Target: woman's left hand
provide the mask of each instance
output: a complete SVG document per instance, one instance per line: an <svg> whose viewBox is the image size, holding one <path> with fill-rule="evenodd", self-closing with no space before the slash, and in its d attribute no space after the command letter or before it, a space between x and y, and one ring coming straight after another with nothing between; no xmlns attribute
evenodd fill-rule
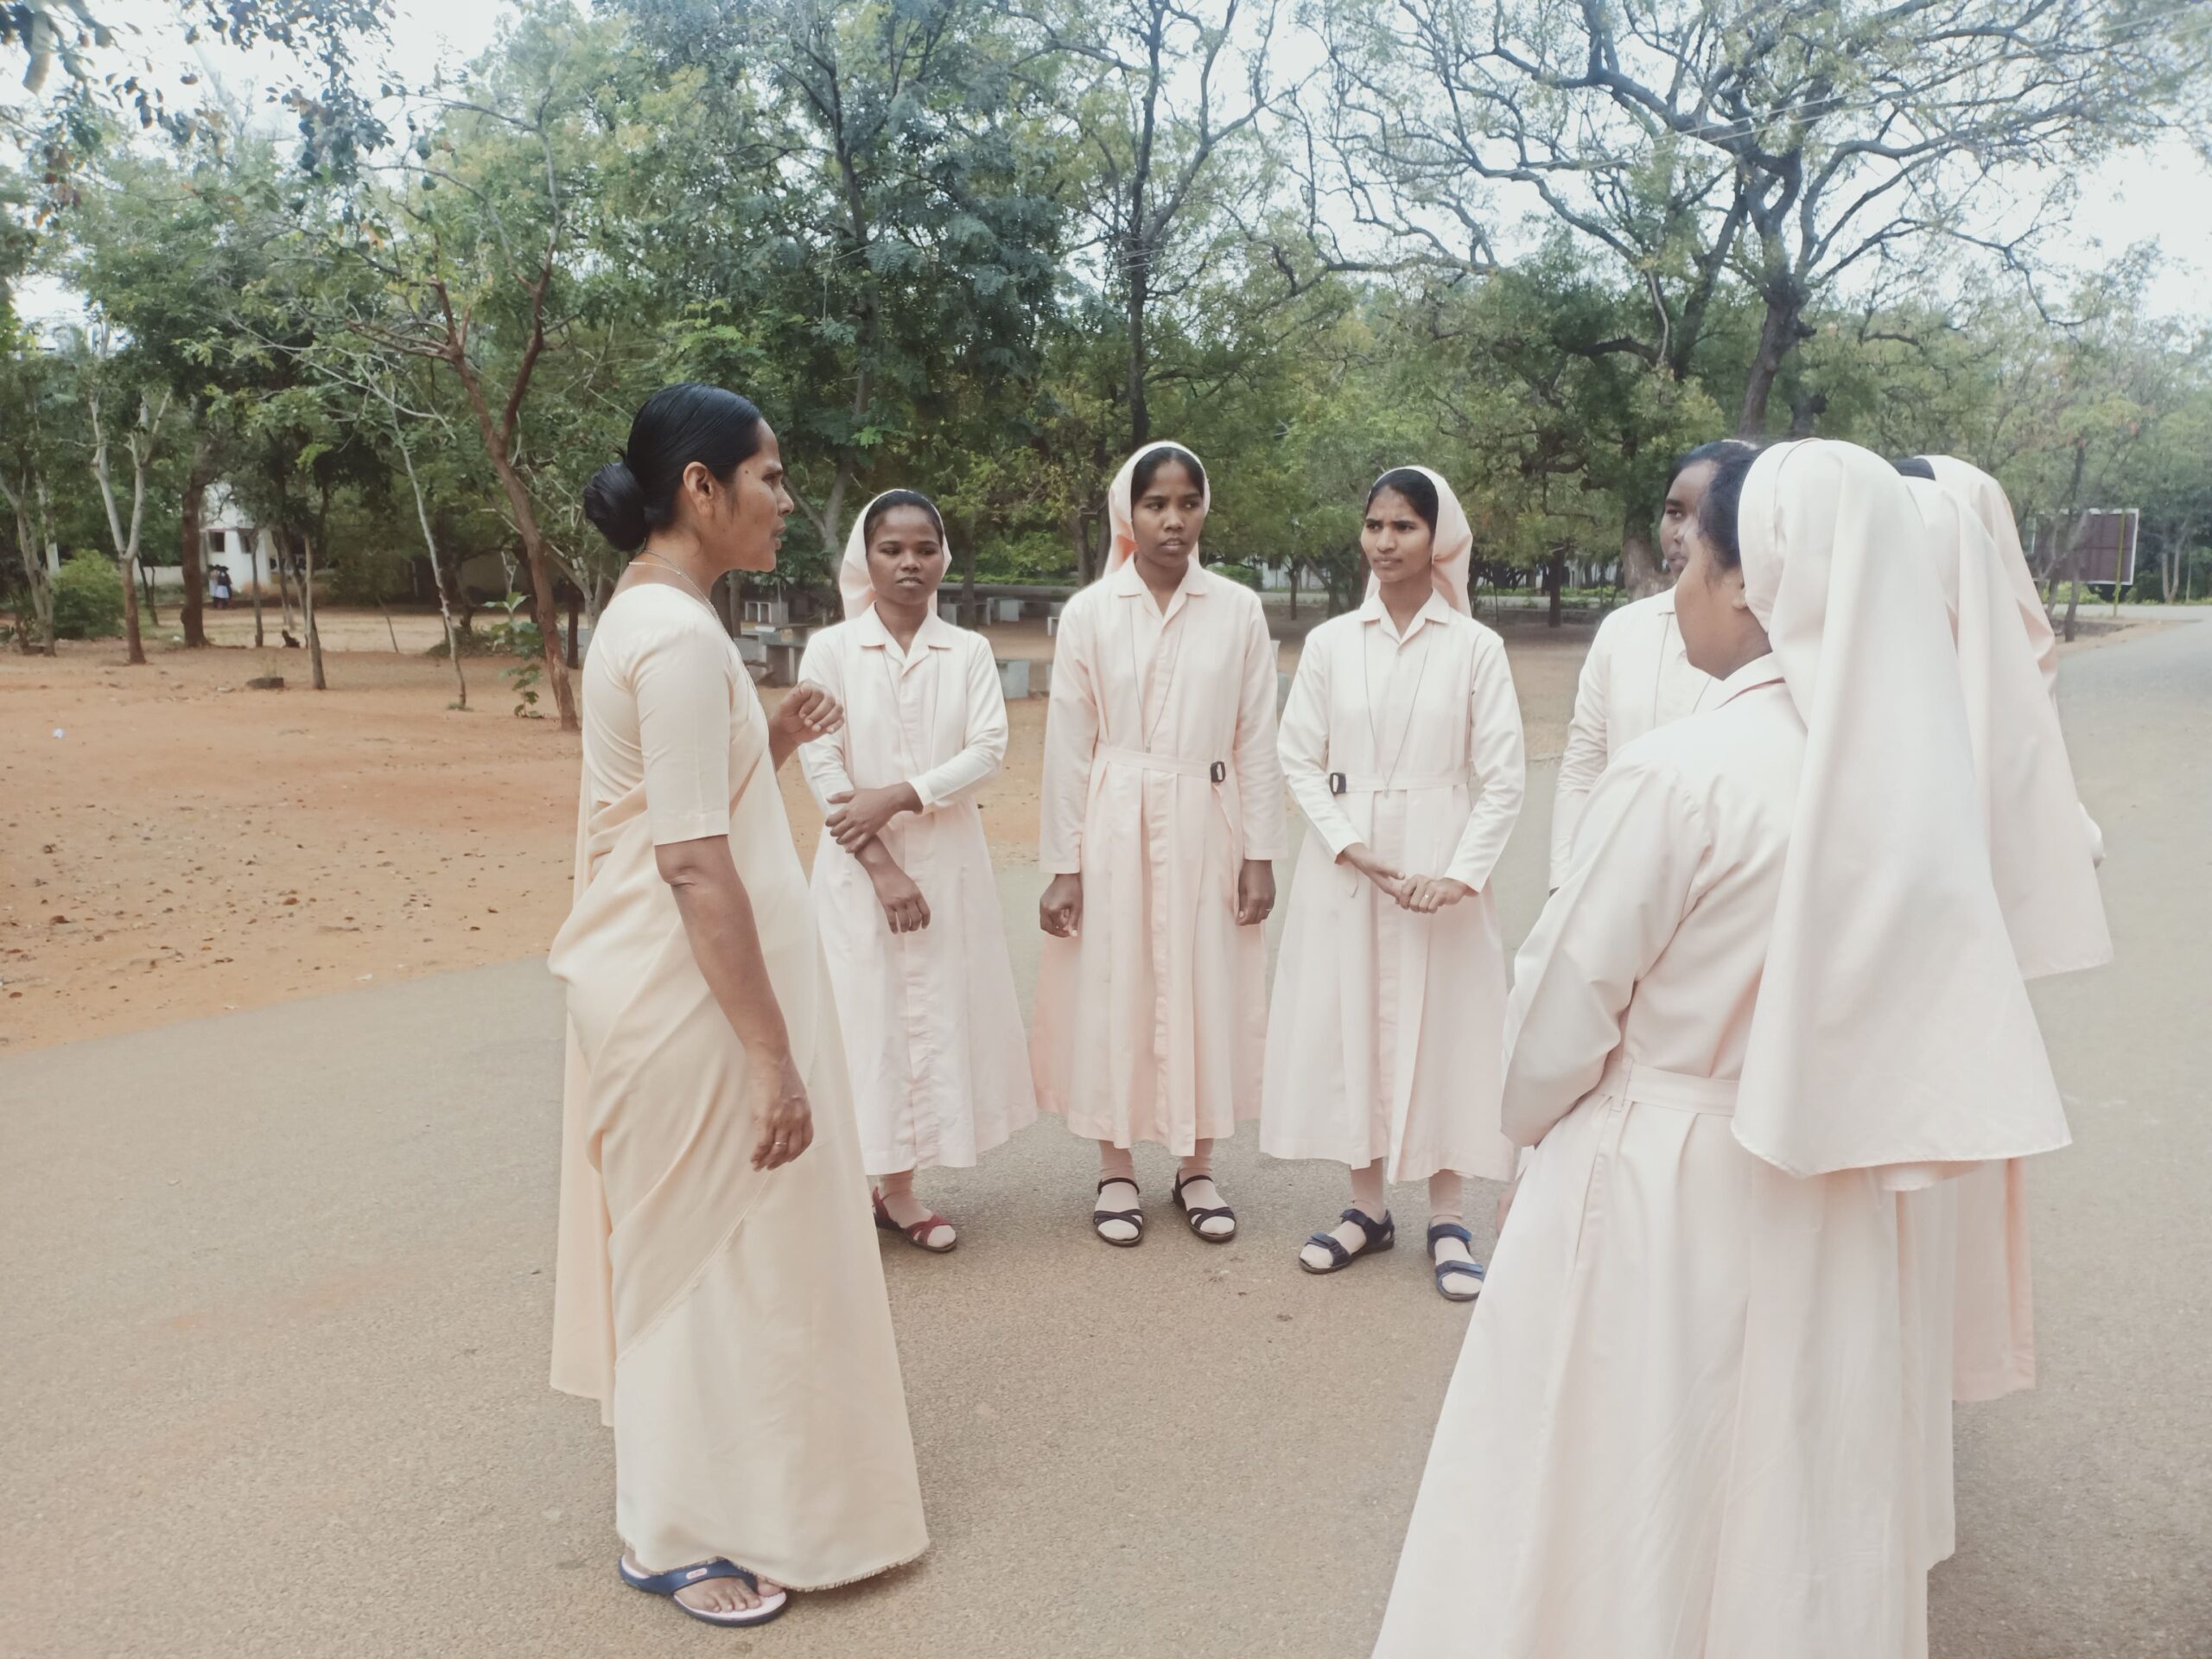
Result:
<svg viewBox="0 0 2212 1659"><path fill-rule="evenodd" d="M1244 860L1241 866L1237 882L1236 919L1239 925L1254 925L1266 922L1275 903L1275 885L1270 860Z"/></svg>
<svg viewBox="0 0 2212 1659"><path fill-rule="evenodd" d="M835 696L821 685L802 683L790 691L770 718L771 731L791 746L807 743L834 734L844 724L844 712Z"/></svg>
<svg viewBox="0 0 2212 1659"><path fill-rule="evenodd" d="M1399 901L1404 909L1420 913L1432 914L1471 896L1473 889L1454 878L1413 876L1406 879L1399 894Z"/></svg>
<svg viewBox="0 0 2212 1659"><path fill-rule="evenodd" d="M893 817L902 812L918 812L921 809L918 792L911 784L901 784L848 791L829 797L833 810L828 814L824 823L839 846L849 853L855 853L869 841L879 836Z"/></svg>

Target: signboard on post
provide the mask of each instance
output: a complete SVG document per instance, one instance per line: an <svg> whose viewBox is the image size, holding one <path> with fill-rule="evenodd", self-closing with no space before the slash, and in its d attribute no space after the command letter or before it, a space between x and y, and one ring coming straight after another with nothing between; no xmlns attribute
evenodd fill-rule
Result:
<svg viewBox="0 0 2212 1659"><path fill-rule="evenodd" d="M2132 585L2135 578L2139 509L2086 510L2071 521L2054 516L2038 521L2034 539L2034 566L2047 582L2062 582L2067 578L2067 555L2071 538L2077 527L2080 537L2074 580L2088 586L2113 586L2115 593Z"/></svg>

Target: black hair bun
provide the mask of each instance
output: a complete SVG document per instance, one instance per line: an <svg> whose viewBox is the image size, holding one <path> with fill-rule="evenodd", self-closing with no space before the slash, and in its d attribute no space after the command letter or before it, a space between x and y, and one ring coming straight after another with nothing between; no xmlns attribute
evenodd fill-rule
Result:
<svg viewBox="0 0 2212 1659"><path fill-rule="evenodd" d="M640 482L626 461L619 460L600 468L585 486L582 501L584 514L615 550L626 553L634 552L644 545L648 531L645 499Z"/></svg>

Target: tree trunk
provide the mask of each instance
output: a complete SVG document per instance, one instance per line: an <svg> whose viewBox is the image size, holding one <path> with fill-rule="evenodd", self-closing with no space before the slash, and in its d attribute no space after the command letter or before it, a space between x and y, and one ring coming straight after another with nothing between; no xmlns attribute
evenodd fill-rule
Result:
<svg viewBox="0 0 2212 1659"><path fill-rule="evenodd" d="M1802 335L1800 321L1803 298L1794 280L1783 275L1770 279L1764 289L1765 309L1758 346L1749 371L1737 435L1747 440L1757 440L1764 431L1770 394L1783 360Z"/></svg>
<svg viewBox="0 0 2212 1659"><path fill-rule="evenodd" d="M1147 370L1146 328L1146 311L1148 300L1148 267L1142 243L1134 235L1129 238L1128 280L1129 286L1126 307L1128 347L1126 395L1128 407L1131 452L1141 448L1149 441L1149 416L1147 388Z"/></svg>
<svg viewBox="0 0 2212 1659"><path fill-rule="evenodd" d="M1070 515L1069 526L1072 547L1075 556L1077 581L1078 587L1087 585L1091 581L1090 538L1088 533L1089 512L1079 507Z"/></svg>
<svg viewBox="0 0 2212 1659"><path fill-rule="evenodd" d="M963 622L970 627L978 626L976 588L976 532L973 518L969 521L962 554L963 580L961 605Z"/></svg>
<svg viewBox="0 0 2212 1659"><path fill-rule="evenodd" d="M291 561L289 534L280 529L270 532L276 556L275 563L281 608L281 635L286 646L296 646L300 642L293 637L293 610L289 582Z"/></svg>
<svg viewBox="0 0 2212 1659"><path fill-rule="evenodd" d="M2069 644L2076 638L2076 614L2078 610L2080 550L2086 530L2086 515L2077 514L2075 528L2070 537L2065 565L2068 592L2066 610L2063 629L2063 639Z"/></svg>
<svg viewBox="0 0 2212 1659"><path fill-rule="evenodd" d="M42 569L32 533L29 513L23 499L9 493L16 520L18 552L32 606L34 620L41 639L44 656L56 656L53 591L50 581ZM30 654L33 649L30 628L20 630L19 645L24 654Z"/></svg>
<svg viewBox="0 0 2212 1659"><path fill-rule="evenodd" d="M573 583L568 587L567 634L565 644L565 658L568 667L573 671L581 667L580 636L581 591Z"/></svg>
<svg viewBox="0 0 2212 1659"><path fill-rule="evenodd" d="M147 662L142 639L136 556L126 552L119 562L124 600L124 617L128 664L143 665Z"/></svg>
<svg viewBox="0 0 2212 1659"><path fill-rule="evenodd" d="M160 626L157 604L150 574L150 568L142 561L138 565L140 578L143 593L147 623L157 629Z"/></svg>
<svg viewBox="0 0 2212 1659"><path fill-rule="evenodd" d="M240 541L246 553L254 622L254 645L257 649L265 648L262 592L258 573L263 560L257 537L260 532L250 530L240 531Z"/></svg>
<svg viewBox="0 0 2212 1659"><path fill-rule="evenodd" d="M302 604L305 637L309 655L311 686L317 690L327 690L323 656L315 614L314 583L316 537L303 537L304 558L302 584Z"/></svg>
<svg viewBox="0 0 2212 1659"><path fill-rule="evenodd" d="M1791 398L1791 420L1788 435L1794 440L1815 436L1818 418L1827 411L1829 401L1826 392L1807 392L1802 391Z"/></svg>
<svg viewBox="0 0 2212 1659"><path fill-rule="evenodd" d="M1548 627L1556 629L1561 626L1563 620L1563 590L1566 584L1566 550L1564 543L1554 545L1546 573L1546 582L1549 593Z"/></svg>
<svg viewBox="0 0 2212 1659"><path fill-rule="evenodd" d="M1300 566L1294 560L1287 563L1288 608L1288 620L1294 622L1298 615L1300 577Z"/></svg>
<svg viewBox="0 0 2212 1659"><path fill-rule="evenodd" d="M455 621L456 607L452 594L458 587L457 577L448 582L419 479L411 465L411 454L403 441L397 444L417 512L418 524L436 583L449 660L456 684L455 709L467 710L467 690L461 659L460 632ZM397 414L394 417L395 437L398 436Z"/></svg>
<svg viewBox="0 0 2212 1659"><path fill-rule="evenodd" d="M501 442L474 369L463 356L453 360L480 426L480 435L514 518L531 582L534 619L539 626L545 678L553 694L563 731L581 729L573 687L561 647L558 610L543 539L524 483Z"/></svg>
<svg viewBox="0 0 2212 1659"><path fill-rule="evenodd" d="M183 583L181 610L184 645L188 649L207 647L202 596L204 583L202 502L209 480L210 462L209 446L204 438L196 442L183 496L180 551Z"/></svg>
<svg viewBox="0 0 2212 1659"><path fill-rule="evenodd" d="M1663 568L1656 552L1646 522L1632 504L1625 510L1621 556L1621 585L1632 597L1642 598L1657 591L1664 585Z"/></svg>

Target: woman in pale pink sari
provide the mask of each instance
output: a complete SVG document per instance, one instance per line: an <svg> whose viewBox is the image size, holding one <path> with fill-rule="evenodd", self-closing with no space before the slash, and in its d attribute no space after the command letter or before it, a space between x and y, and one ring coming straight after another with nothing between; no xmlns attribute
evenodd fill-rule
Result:
<svg viewBox="0 0 2212 1659"><path fill-rule="evenodd" d="M1129 458L1109 488L1112 545L1106 574L1068 602L1057 635L1040 791L1043 944L1031 1042L1039 1104L1100 1147L1100 1175L1091 1224L1104 1243L1128 1248L1141 1242L1143 1224L1131 1148L1141 1141L1163 1144L1179 1162L1173 1195L1190 1229L1206 1243L1227 1243L1237 1222L1212 1179L1212 1143L1258 1114L1267 1022L1263 925L1275 901L1272 861L1285 852L1285 800L1277 751L1275 653L1256 594L1202 568L1198 547L1211 502L1203 466L1179 447L1154 443Z"/></svg>
<svg viewBox="0 0 2212 1659"><path fill-rule="evenodd" d="M621 1579L716 1625L759 1624L783 1611L790 1591L827 1588L912 1560L926 1546L913 1453L828 976L774 772L798 745L836 729L838 705L818 688L798 687L769 718L707 592L726 570L772 569L791 505L775 435L749 402L715 388L681 385L654 394L633 422L626 457L594 478L584 508L615 548L635 556L601 616L583 672L582 773L573 907L550 957L569 1012L552 1375L555 1388L594 1399L613 1432Z"/></svg>
<svg viewBox="0 0 2212 1659"><path fill-rule="evenodd" d="M1408 1659L1923 1659L1928 1544L1908 1368L1897 1196L1988 1160L2027 1156L2066 1144L2065 1122L1993 884L1953 645L1910 497L1887 462L1848 445L1810 441L1722 465L1707 494L1676 609L1691 660L1722 683L1711 708L1635 741L1592 790L1566 877L1516 962L1503 1126L1529 1155L1440 1421L1376 1652Z"/></svg>

